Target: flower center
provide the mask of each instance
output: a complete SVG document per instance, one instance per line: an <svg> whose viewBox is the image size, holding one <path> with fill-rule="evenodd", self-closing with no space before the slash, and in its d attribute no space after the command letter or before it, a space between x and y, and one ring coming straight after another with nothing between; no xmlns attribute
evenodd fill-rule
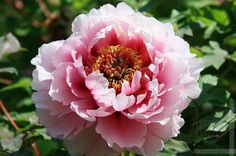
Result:
<svg viewBox="0 0 236 156"><path fill-rule="evenodd" d="M104 78L105 76L109 82L109 86L111 89L111 87L115 89L116 91L120 92L122 84L124 80L131 82L131 81L136 70L138 70L141 68L143 63L141 57L137 52L130 48L124 48L119 45L115 46L110 46L103 48L99 49L97 53L98 55L95 62L92 66L92 71L99 71L104 74Z"/></svg>

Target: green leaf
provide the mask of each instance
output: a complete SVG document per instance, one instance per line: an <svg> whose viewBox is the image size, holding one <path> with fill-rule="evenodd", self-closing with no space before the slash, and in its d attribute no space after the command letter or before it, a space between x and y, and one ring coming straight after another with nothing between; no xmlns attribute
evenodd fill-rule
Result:
<svg viewBox="0 0 236 156"><path fill-rule="evenodd" d="M23 37L27 35L31 32L31 28L29 24L25 23L21 24L20 26L16 27L15 32L18 36L22 36Z"/></svg>
<svg viewBox="0 0 236 156"><path fill-rule="evenodd" d="M8 151L11 152L19 151L20 147L21 148L23 141L23 139L22 141L24 135L22 134L20 134L15 137L8 140L5 140L1 141L1 146Z"/></svg>
<svg viewBox="0 0 236 156"><path fill-rule="evenodd" d="M230 25L229 24L230 22L229 17L226 11L224 10L214 8L210 8L209 11L210 11L212 15L215 20L216 21L220 24L224 26Z"/></svg>
<svg viewBox="0 0 236 156"><path fill-rule="evenodd" d="M209 84L215 86L217 85L218 78L215 76L213 76L208 74L203 76L202 76L200 80L201 82L205 84Z"/></svg>
<svg viewBox="0 0 236 156"><path fill-rule="evenodd" d="M180 153L190 151L190 150L187 143L183 141L171 139L166 142L165 143L164 147L164 151L168 153Z"/></svg>
<svg viewBox="0 0 236 156"><path fill-rule="evenodd" d="M214 107L223 108L229 108L229 103L230 93L226 90L225 89L218 86L213 86L210 84L205 84L203 83L202 91L200 97L194 102L197 102L199 106L201 106L203 110L207 111L212 110L213 112Z"/></svg>
<svg viewBox="0 0 236 156"><path fill-rule="evenodd" d="M8 127L9 126L3 125L1 123L0 128L0 141L4 140L8 140L9 138L13 138L14 137L14 133L9 130Z"/></svg>
<svg viewBox="0 0 236 156"><path fill-rule="evenodd" d="M225 37L224 44L228 46L236 47L236 34L232 34L234 35L231 35L226 38Z"/></svg>
<svg viewBox="0 0 236 156"><path fill-rule="evenodd" d="M47 133L47 132L46 128L39 128L41 129L36 129L35 131L35 135L37 135L41 136L46 140L50 140L51 138Z"/></svg>
<svg viewBox="0 0 236 156"><path fill-rule="evenodd" d="M4 68L0 68L0 73L7 73L16 74L17 75L18 74L16 68L12 67L6 67Z"/></svg>
<svg viewBox="0 0 236 156"><path fill-rule="evenodd" d="M36 142L37 146L40 151L41 156L48 156L51 151L57 149L58 147L58 146L57 142L56 142L52 140L37 140Z"/></svg>
<svg viewBox="0 0 236 156"><path fill-rule="evenodd" d="M232 57L236 58L236 51L234 51L232 55Z"/></svg>
<svg viewBox="0 0 236 156"><path fill-rule="evenodd" d="M213 41L211 41L209 42L210 46L211 47L207 46L201 48L201 50L206 54L203 58L203 60L206 68L207 67L212 66L218 70L225 61L225 59L228 54L229 53L225 50L221 49L218 43Z"/></svg>
<svg viewBox="0 0 236 156"><path fill-rule="evenodd" d="M175 153L171 153L160 151L162 152L158 152L157 156L176 156L176 154Z"/></svg>
<svg viewBox="0 0 236 156"><path fill-rule="evenodd" d="M218 112L215 114L216 115L214 116L219 118L218 121L212 122L208 128L207 127L207 131L223 132L226 131L230 124L236 122L236 114L231 111L233 110L229 110L227 114L224 116L223 117L224 113L225 112Z"/></svg>
<svg viewBox="0 0 236 156"><path fill-rule="evenodd" d="M181 37L185 36L183 35L193 36L193 33L190 27L189 26L185 26L187 27L184 27L176 31L176 34Z"/></svg>
<svg viewBox="0 0 236 156"><path fill-rule="evenodd" d="M234 51L233 54L228 56L228 60L229 59L233 61L236 62L236 51Z"/></svg>
<svg viewBox="0 0 236 156"><path fill-rule="evenodd" d="M212 22L212 24L205 30L204 35L204 39L206 39L210 38L213 33L214 32L217 25L217 23L216 22Z"/></svg>
<svg viewBox="0 0 236 156"><path fill-rule="evenodd" d="M220 3L215 0L196 0L198 1L192 0L187 0L186 3L187 5L193 7L197 8L201 8L209 5L218 5L216 4Z"/></svg>
<svg viewBox="0 0 236 156"><path fill-rule="evenodd" d="M203 28L211 26L215 21L212 20L208 18L199 16L191 16L191 20L194 22L199 23L199 25Z"/></svg>
<svg viewBox="0 0 236 156"><path fill-rule="evenodd" d="M29 90L29 89L31 86L31 80L28 78L23 78L17 82L7 86L1 89L0 88L0 93L1 93L12 90L20 88L25 88L23 89Z"/></svg>
<svg viewBox="0 0 236 156"><path fill-rule="evenodd" d="M38 117L37 119L36 112L34 111L30 112L18 113L17 112L13 113L15 112L11 113L11 115L12 119L16 122L26 122L32 124L36 124L38 121ZM9 120L5 117L2 117L6 119L4 120Z"/></svg>
<svg viewBox="0 0 236 156"><path fill-rule="evenodd" d="M196 48L192 47L190 47L190 52L194 54L196 54L197 57L202 57L203 55L201 51Z"/></svg>
<svg viewBox="0 0 236 156"><path fill-rule="evenodd" d="M20 108L26 106L31 106L33 103L31 97L26 97L28 98L24 98L17 102L16 104L16 108Z"/></svg>
<svg viewBox="0 0 236 156"><path fill-rule="evenodd" d="M7 150L9 152L14 152L18 151L21 147L23 142L23 140L22 140L24 135L22 134L20 134L14 137L14 133L10 131L9 131L7 127L0 127L0 143L3 149Z"/></svg>

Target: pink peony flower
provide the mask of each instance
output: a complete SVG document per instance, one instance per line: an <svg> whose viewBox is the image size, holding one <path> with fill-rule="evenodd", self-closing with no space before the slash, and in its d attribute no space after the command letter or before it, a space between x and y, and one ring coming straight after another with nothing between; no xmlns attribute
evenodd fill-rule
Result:
<svg viewBox="0 0 236 156"><path fill-rule="evenodd" d="M32 88L36 91L32 97L37 109L40 122L45 125L48 131L53 137L63 139L72 155L100 156L109 155L107 156L118 155L122 150L127 150L147 156L155 156L163 147L163 142L178 135L180 127L185 123L180 114L189 104L191 99L199 97L200 91L198 83L199 73L203 69L201 61L189 52L189 44L174 34L171 23L164 24L151 17L146 17L140 13L135 12L124 3L119 3L117 7L107 4L98 9L93 9L86 15L78 15L72 24L72 34L68 39L57 41L42 45L39 49L39 53L31 62L37 67L33 72Z"/></svg>

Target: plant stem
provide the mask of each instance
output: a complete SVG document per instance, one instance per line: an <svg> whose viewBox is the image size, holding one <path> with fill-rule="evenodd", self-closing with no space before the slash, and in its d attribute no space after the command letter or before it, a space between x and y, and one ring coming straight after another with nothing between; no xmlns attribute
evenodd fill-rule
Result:
<svg viewBox="0 0 236 156"><path fill-rule="evenodd" d="M12 81L7 79L1 78L0 79L0 83L4 84L8 84L7 85L12 83Z"/></svg>
<svg viewBox="0 0 236 156"><path fill-rule="evenodd" d="M40 153L37 147L36 143L32 143L31 145L36 156L40 156Z"/></svg>
<svg viewBox="0 0 236 156"><path fill-rule="evenodd" d="M13 119L12 118L11 116L4 105L1 99L0 100L0 106L6 116L10 122L13 127L18 131L20 129ZM31 144L31 145L36 156L40 156L40 153L38 149L36 144L34 143Z"/></svg>
<svg viewBox="0 0 236 156"><path fill-rule="evenodd" d="M18 131L19 129L18 125L14 122L14 121L5 107L1 99L0 102L0 106L6 116L10 122L13 127Z"/></svg>
<svg viewBox="0 0 236 156"><path fill-rule="evenodd" d="M51 16L51 12L48 8L44 1L42 0L36 0L37 3L44 15L48 18Z"/></svg>

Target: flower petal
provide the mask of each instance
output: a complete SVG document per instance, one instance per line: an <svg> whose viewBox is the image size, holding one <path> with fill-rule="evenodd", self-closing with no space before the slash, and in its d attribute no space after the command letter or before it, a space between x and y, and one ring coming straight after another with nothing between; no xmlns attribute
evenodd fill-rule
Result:
<svg viewBox="0 0 236 156"><path fill-rule="evenodd" d="M146 125L143 124L134 120L131 120L120 114L115 113L114 115L111 115L105 118L98 118L96 129L96 132L100 134L107 141L109 146L111 147L115 144L116 144L122 148L127 148L136 146L137 147L141 147L145 141L144 137L146 134Z"/></svg>
<svg viewBox="0 0 236 156"><path fill-rule="evenodd" d="M102 76L104 75L98 72L94 72L90 74L89 74L85 81L86 86L90 89L91 93L99 106L104 106L108 107L114 105L115 101L116 103L115 90L113 88L109 89L108 86L108 80L104 77Z"/></svg>
<svg viewBox="0 0 236 156"><path fill-rule="evenodd" d="M66 81L66 72L67 68L71 66L71 64L64 63L57 67L57 69L52 73L53 79L50 87L49 94L52 98L54 100L61 102L65 105L67 105L71 104L72 101L76 101L78 98L72 93L71 89L68 85Z"/></svg>
<svg viewBox="0 0 236 156"><path fill-rule="evenodd" d="M46 127L50 134L51 135L56 138L68 138L72 137L76 134L80 132L82 129L87 127L91 125L92 124L79 117L73 112L65 114L65 115L59 117L57 116L51 115L49 110L39 108L37 109L36 110L39 118L39 122L43 124Z"/></svg>
<svg viewBox="0 0 236 156"><path fill-rule="evenodd" d="M135 97L133 95L129 96L127 96L123 93L121 93L117 95L117 98L115 104L113 106L116 111L122 111L132 106L135 102Z"/></svg>
<svg viewBox="0 0 236 156"><path fill-rule="evenodd" d="M56 69L55 68L55 67L52 62L53 62L52 60L56 55L59 48L63 45L64 41L65 40L61 40L59 41L55 41L48 44L43 44L39 49L39 53L36 57L31 60L31 62L32 64L37 66L38 65L42 66L46 71L51 72Z"/></svg>
<svg viewBox="0 0 236 156"><path fill-rule="evenodd" d="M67 147L69 151L72 156L85 156L83 155L90 156L117 156L120 154L108 147L107 143L102 139L100 135L95 132L94 127L89 127L91 128L84 129L83 131L73 138L69 140L65 140L66 147Z"/></svg>

